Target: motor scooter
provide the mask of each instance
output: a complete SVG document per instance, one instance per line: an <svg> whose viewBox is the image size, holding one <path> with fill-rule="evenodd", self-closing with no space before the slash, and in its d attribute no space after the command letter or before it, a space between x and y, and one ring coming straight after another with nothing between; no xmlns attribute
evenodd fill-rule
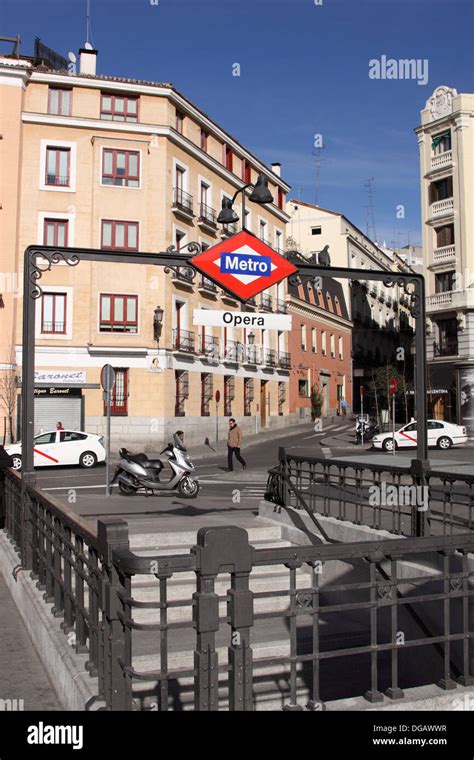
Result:
<svg viewBox="0 0 474 760"><path fill-rule="evenodd" d="M167 480L163 480L159 477L163 474L164 463L159 459L149 459L145 453L133 454L122 448L119 452L120 459L111 482L111 485L117 481L120 492L124 495L132 495L140 491L144 491L145 495L152 494L156 491L161 492L177 491L184 498L194 498L198 495L200 488L199 483L193 474L194 466L190 460L181 438L175 433L173 437L173 443L169 443L159 454L167 454L172 476Z"/></svg>

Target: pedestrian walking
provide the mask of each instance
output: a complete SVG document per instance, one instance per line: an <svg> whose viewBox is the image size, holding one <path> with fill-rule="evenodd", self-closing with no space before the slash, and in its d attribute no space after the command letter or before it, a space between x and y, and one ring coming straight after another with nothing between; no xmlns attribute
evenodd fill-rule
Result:
<svg viewBox="0 0 474 760"><path fill-rule="evenodd" d="M345 417L347 413L347 403L344 397L341 400L341 408L343 417Z"/></svg>
<svg viewBox="0 0 474 760"><path fill-rule="evenodd" d="M240 453L240 450L243 436L242 431L236 422L234 418L230 418L229 423L229 430L227 442L228 450L228 471L233 471L233 455L235 454L236 458L241 464L243 469L246 470L246 463Z"/></svg>

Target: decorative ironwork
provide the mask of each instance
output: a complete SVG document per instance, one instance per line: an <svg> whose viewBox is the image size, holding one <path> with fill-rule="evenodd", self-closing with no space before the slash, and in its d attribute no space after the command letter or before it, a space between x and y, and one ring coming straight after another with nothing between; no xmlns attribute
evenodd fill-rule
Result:
<svg viewBox="0 0 474 760"><path fill-rule="evenodd" d="M311 590L304 590L299 592L296 596L296 600L297 606L301 608L308 609L312 608L313 604L313 595Z"/></svg>
<svg viewBox="0 0 474 760"><path fill-rule="evenodd" d="M43 273L51 270L51 266L62 262L70 266L75 266L80 262L80 257L75 253L68 254L67 249L60 250L50 250L42 249L41 253L33 253L31 260L31 265L29 275L29 281L33 287L30 291L31 298L36 299L40 298L43 292L41 287L36 282L42 278Z"/></svg>
<svg viewBox="0 0 474 760"><path fill-rule="evenodd" d="M182 266L165 266L164 271L168 275L171 271L179 279L194 285L195 278L198 272L187 261L186 264ZM202 252L201 244L194 241L179 246L179 250L175 245L170 245L166 250L166 254L180 256L186 250L187 253L196 255Z"/></svg>

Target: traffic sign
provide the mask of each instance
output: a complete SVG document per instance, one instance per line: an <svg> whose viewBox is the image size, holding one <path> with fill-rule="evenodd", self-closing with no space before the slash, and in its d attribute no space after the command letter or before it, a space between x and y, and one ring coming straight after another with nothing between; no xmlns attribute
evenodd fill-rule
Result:
<svg viewBox="0 0 474 760"><path fill-rule="evenodd" d="M197 270L227 291L235 295L241 301L246 301L264 290L286 278L298 270L295 266L251 233L243 231L193 257L191 263Z"/></svg>
<svg viewBox="0 0 474 760"><path fill-rule="evenodd" d="M396 379L394 378L392 378L389 382L389 391L391 395L395 394L398 388L398 383Z"/></svg>
<svg viewBox="0 0 474 760"><path fill-rule="evenodd" d="M220 391L218 390L216 390L215 395L215 401L217 405L220 401Z"/></svg>
<svg viewBox="0 0 474 760"><path fill-rule="evenodd" d="M110 364L107 364L102 367L100 379L102 389L106 392L110 393L114 387L115 379L115 372L113 368Z"/></svg>

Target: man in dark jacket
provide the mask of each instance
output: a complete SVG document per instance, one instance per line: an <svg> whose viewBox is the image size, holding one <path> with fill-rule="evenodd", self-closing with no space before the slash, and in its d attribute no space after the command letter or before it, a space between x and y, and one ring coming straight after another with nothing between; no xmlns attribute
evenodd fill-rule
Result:
<svg viewBox="0 0 474 760"><path fill-rule="evenodd" d="M0 445L0 529L4 528L5 524L5 473L6 469L13 466L13 459L5 450L3 445Z"/></svg>
<svg viewBox="0 0 474 760"><path fill-rule="evenodd" d="M233 471L233 458L234 452L237 459L241 464L243 469L246 470L246 463L240 453L240 449L242 442L242 431L236 423L235 418L230 418L229 423L229 430L227 443L228 449L228 471Z"/></svg>

